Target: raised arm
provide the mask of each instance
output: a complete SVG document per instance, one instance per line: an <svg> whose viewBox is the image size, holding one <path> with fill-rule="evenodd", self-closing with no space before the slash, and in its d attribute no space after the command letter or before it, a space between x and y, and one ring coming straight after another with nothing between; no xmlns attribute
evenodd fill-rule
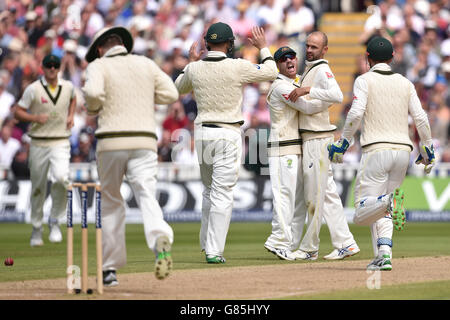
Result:
<svg viewBox="0 0 450 320"><path fill-rule="evenodd" d="M269 49L268 49L265 37L264 29L259 27L252 27L252 37L248 39L254 46L260 50L260 56L262 63L257 65L255 65L246 60L242 59L242 69L241 78L243 83L270 81L275 80L278 74L276 64Z"/></svg>
<svg viewBox="0 0 450 320"><path fill-rule="evenodd" d="M155 103L160 104L169 104L174 102L178 99L179 95L176 87L174 83L170 77L155 64L154 65L156 77L155 75Z"/></svg>

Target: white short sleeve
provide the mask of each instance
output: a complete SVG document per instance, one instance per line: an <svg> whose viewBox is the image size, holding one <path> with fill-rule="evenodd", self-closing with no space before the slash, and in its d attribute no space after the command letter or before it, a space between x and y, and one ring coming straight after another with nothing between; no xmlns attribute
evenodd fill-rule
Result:
<svg viewBox="0 0 450 320"><path fill-rule="evenodd" d="M31 85L30 84L25 90L21 98L18 102L18 105L23 108L25 109L29 109L34 99L34 91Z"/></svg>

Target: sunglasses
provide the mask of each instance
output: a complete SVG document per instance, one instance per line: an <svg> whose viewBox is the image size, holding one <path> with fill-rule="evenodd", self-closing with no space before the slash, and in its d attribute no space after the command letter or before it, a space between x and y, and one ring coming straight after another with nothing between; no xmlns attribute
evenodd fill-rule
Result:
<svg viewBox="0 0 450 320"><path fill-rule="evenodd" d="M283 63L287 61L287 59L291 59L292 60L296 58L296 55L292 54L287 54L285 55L279 59L279 62Z"/></svg>
<svg viewBox="0 0 450 320"><path fill-rule="evenodd" d="M45 64L44 67L48 69L49 69L53 68L58 69L60 68L60 64L56 63L47 63L49 64Z"/></svg>

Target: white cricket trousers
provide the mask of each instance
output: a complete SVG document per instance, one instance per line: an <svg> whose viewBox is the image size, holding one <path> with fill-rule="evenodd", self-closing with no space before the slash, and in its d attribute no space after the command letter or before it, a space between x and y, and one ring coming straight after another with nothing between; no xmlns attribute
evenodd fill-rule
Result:
<svg viewBox="0 0 450 320"><path fill-rule="evenodd" d="M303 171L301 165L301 155L286 155L277 157L268 157L271 184L273 197L273 204L272 231L265 244L276 248L288 250L292 250L292 244L297 242L296 248L298 248L306 216L306 210L303 205L302 210L296 210L298 199L304 204L303 187ZM300 193L300 198L295 196Z"/></svg>
<svg viewBox="0 0 450 320"><path fill-rule="evenodd" d="M337 191L336 185L334 181L333 174L328 155L327 145L333 142L333 138L326 138L307 140L303 142L302 150L303 158L303 166L305 197L305 203L308 214L308 220L307 229L299 248L304 251L309 252L318 251L320 242L319 235L323 217L328 226L333 247L337 249L340 249L355 243L353 236L349 229L347 221L344 212L342 202Z"/></svg>
<svg viewBox="0 0 450 320"><path fill-rule="evenodd" d="M241 133L233 129L202 127L197 124L195 135L195 144L199 161L201 177L202 182L204 186L202 197L202 210L201 225L199 237L201 249L208 255L222 256L224 251L225 245L233 208L233 189L236 184L238 179L242 153L242 140Z"/></svg>
<svg viewBox="0 0 450 320"><path fill-rule="evenodd" d="M409 163L410 152L404 150L386 149L378 149L372 151L363 153L360 162L360 167L356 178L354 195L355 203L355 212L354 223L364 225L370 225L371 230L374 255L377 257L380 246L384 246L385 251L392 252L392 238L393 228L392 219L387 210L389 203L389 196L396 188L400 187L405 177Z"/></svg>
<svg viewBox="0 0 450 320"><path fill-rule="evenodd" d="M43 223L43 208L47 191L47 183L49 179L52 183L50 193L52 202L52 206L49 219L55 221L59 221L66 213L66 191L69 184L69 176L70 146L69 141L65 141L58 145L42 147L31 144L29 158L30 178L32 183L31 202L31 223L34 228L40 228Z"/></svg>
<svg viewBox="0 0 450 320"><path fill-rule="evenodd" d="M120 191L124 175L132 189L136 200L142 214L145 236L148 248L155 252L156 239L163 235L169 238L170 243L173 243L173 230L164 219L161 207L156 199L157 153L151 150L145 149L136 149L136 150L102 151L97 153L97 165L102 191L101 207L103 236L103 270L116 270L126 264L125 221L126 205Z"/></svg>

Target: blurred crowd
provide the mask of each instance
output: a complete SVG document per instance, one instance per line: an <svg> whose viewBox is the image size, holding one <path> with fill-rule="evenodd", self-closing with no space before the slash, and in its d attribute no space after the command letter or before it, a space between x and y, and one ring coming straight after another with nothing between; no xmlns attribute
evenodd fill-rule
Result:
<svg viewBox="0 0 450 320"><path fill-rule="evenodd" d="M391 39L395 48L394 71L402 74L414 82L423 105L429 116L436 149L440 161L450 162L449 129L449 117L450 96L448 86L450 79L450 0L392 0L378 1L356 0L262 0L258 1L218 0L130 0L0 0L0 121L1 125L0 150L0 167L10 167L17 178L27 177L27 156L30 140L26 134L28 124L14 121L13 107L20 98L25 87L42 75L41 62L45 55L52 53L62 58L60 76L75 84L78 102L71 139L71 162L95 162L95 140L96 119L87 116L81 91L84 71L87 65L84 56L95 33L105 27L119 25L129 28L134 38L133 53L151 57L174 81L188 62L188 51L194 41L201 41L206 30L211 23L221 21L230 24L235 34L235 56L259 63L258 51L248 40L252 26L263 26L271 52L284 45L289 45L298 52L300 72L304 67L304 42L308 33L320 27L320 18L324 12L370 12L360 39L361 44L365 44L373 35L380 34ZM196 163L195 149L190 135L180 134L179 128L192 133L197 108L193 95L185 95L172 105L155 105L158 128L158 154L160 162ZM245 119L244 130L253 129L246 136L246 150L252 149L251 144L267 137L257 130L270 127L270 116L265 97L271 83L257 84L244 87L243 111ZM346 161L353 162L359 161L359 150L356 144L348 154ZM361 56L355 77L367 70L365 58ZM248 170L258 171L263 164L247 165ZM343 125L349 104L343 111L339 127ZM417 143L418 139L412 124L411 131Z"/></svg>

